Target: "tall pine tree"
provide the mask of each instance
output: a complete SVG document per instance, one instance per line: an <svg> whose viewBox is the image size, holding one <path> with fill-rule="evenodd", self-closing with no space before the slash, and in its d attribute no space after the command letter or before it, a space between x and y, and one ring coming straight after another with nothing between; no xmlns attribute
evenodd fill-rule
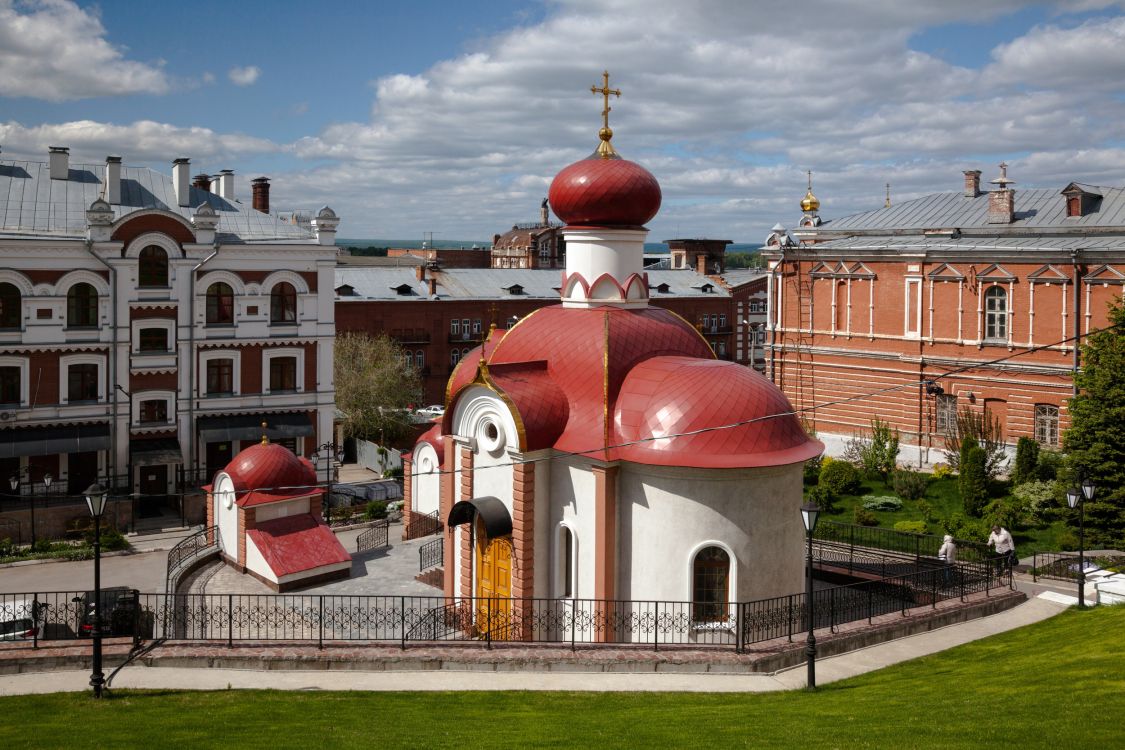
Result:
<svg viewBox="0 0 1125 750"><path fill-rule="evenodd" d="M1084 475L1093 480L1097 488L1095 499L1085 505L1085 523L1088 547L1125 543L1125 308L1120 297L1109 306L1109 326L1089 335L1081 348L1082 368L1074 377L1079 392L1069 403L1070 425L1063 436L1066 454L1067 480L1076 484Z"/></svg>

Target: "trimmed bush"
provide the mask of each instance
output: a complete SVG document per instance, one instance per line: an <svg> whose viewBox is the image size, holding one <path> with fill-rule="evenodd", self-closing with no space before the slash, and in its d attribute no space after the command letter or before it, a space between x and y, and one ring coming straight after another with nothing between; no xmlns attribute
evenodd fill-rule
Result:
<svg viewBox="0 0 1125 750"><path fill-rule="evenodd" d="M1012 483L1016 485L1026 482L1034 477L1039 458L1040 448L1039 444L1030 438L1025 436L1019 438L1016 448L1015 460L1011 476Z"/></svg>
<svg viewBox="0 0 1125 750"><path fill-rule="evenodd" d="M902 502L899 498L892 496L877 496L869 495L864 497L862 505L864 509L871 511L886 512L896 512L902 509Z"/></svg>
<svg viewBox="0 0 1125 750"><path fill-rule="evenodd" d="M387 503L382 501L370 501L365 507L363 518L368 521L385 518L387 514Z"/></svg>
<svg viewBox="0 0 1125 750"><path fill-rule="evenodd" d="M939 463L934 466L932 475L934 479L942 479L950 476L954 474L952 467L945 463Z"/></svg>
<svg viewBox="0 0 1125 750"><path fill-rule="evenodd" d="M818 485L808 490L807 499L819 507L823 513L829 513L833 512L836 498L826 486Z"/></svg>
<svg viewBox="0 0 1125 750"><path fill-rule="evenodd" d="M878 526L879 524L878 520L873 513L860 506L856 506L854 510L854 523L863 526Z"/></svg>
<svg viewBox="0 0 1125 750"><path fill-rule="evenodd" d="M897 429L892 429L888 423L876 419L871 422L871 437L860 450L860 460L865 474L871 478L879 478L885 481L896 467L900 436Z"/></svg>
<svg viewBox="0 0 1125 750"><path fill-rule="evenodd" d="M834 496L853 494L860 488L860 476L856 467L846 461L833 461L821 469L818 485L826 487Z"/></svg>
<svg viewBox="0 0 1125 750"><path fill-rule="evenodd" d="M988 481L986 466L987 457L985 451L978 446L972 445L966 452L961 468L959 487L965 512L968 516L980 517L986 504L988 495L987 491Z"/></svg>
<svg viewBox="0 0 1125 750"><path fill-rule="evenodd" d="M899 521L894 524L894 530L901 532L919 534L926 534L929 529L925 521Z"/></svg>
<svg viewBox="0 0 1125 750"><path fill-rule="evenodd" d="M908 500L918 500L924 497L928 483L928 477L923 474L906 470L902 470L892 473L892 485L895 492L899 497Z"/></svg>

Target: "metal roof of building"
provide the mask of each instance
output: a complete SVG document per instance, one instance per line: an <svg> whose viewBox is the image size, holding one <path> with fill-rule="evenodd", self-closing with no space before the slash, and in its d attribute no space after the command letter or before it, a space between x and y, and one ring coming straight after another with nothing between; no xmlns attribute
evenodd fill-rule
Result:
<svg viewBox="0 0 1125 750"><path fill-rule="evenodd" d="M721 276L727 284L733 287L741 286L769 276L768 272L760 269L735 269L725 271Z"/></svg>
<svg viewBox="0 0 1125 750"><path fill-rule="evenodd" d="M983 192L974 198L959 192L938 193L880 208L827 221L818 229L827 234L849 231L892 230L921 230L939 228L986 229L1002 234L1005 227L1013 230L1040 229L1066 229L1119 227L1125 230L1125 189L1074 183L1085 190L1102 196L1086 216L1070 217L1066 216L1066 199L1061 193L1062 188L1015 189L1013 222L1001 225L988 223L989 192Z"/></svg>
<svg viewBox="0 0 1125 750"><path fill-rule="evenodd" d="M427 272L427 277L437 280L437 299L559 299L562 271L545 269L448 269ZM346 285L354 290L354 295L336 295L340 301L381 300L409 301L429 298L428 281L418 281L414 268L362 267L338 267L335 274L337 290ZM713 280L691 271L677 270L673 271L647 271L652 297L729 297L730 293ZM667 285L667 292L658 291L662 285ZM514 287L519 287L521 293L515 293Z"/></svg>
<svg viewBox="0 0 1125 750"><path fill-rule="evenodd" d="M0 161L0 236L83 237L87 229L86 211L93 202L102 195L105 172L105 164L70 164L68 180L51 180L48 163L24 161ZM148 168L122 167L121 204L112 206L115 220L132 212L149 209L159 209L179 214L189 221L198 206L208 202L220 219L216 232L219 242L232 243L274 240L299 242L314 239L308 228L285 221L276 215L261 213L242 203L227 201L216 194L194 187L190 188L191 207L179 207L170 173L164 174Z"/></svg>
<svg viewBox="0 0 1125 750"><path fill-rule="evenodd" d="M857 235L817 243L812 247L817 253L832 252L846 252L850 250L887 250L899 252L923 252L932 250L977 252L984 251L1008 252L1015 251L1053 251L1068 252L1072 250L1125 250L1125 235L1090 236L1083 234L1065 235L1013 236L984 236L952 238L948 237L929 237L921 235Z"/></svg>

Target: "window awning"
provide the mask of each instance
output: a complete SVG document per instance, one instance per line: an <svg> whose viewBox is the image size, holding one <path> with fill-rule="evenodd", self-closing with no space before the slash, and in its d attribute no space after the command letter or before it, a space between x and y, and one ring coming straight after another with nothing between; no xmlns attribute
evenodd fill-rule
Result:
<svg viewBox="0 0 1125 750"><path fill-rule="evenodd" d="M38 456L107 450L111 448L110 435L110 427L108 423L95 424L59 425L45 427L37 427L0 431L0 458L8 458L24 456Z"/></svg>
<svg viewBox="0 0 1125 750"><path fill-rule="evenodd" d="M495 497L486 496L458 502L451 509L447 524L450 528L460 524L471 522L475 515L479 516L484 525L487 536L491 539L510 535L512 531L512 520L507 508L502 501Z"/></svg>
<svg viewBox="0 0 1125 750"><path fill-rule="evenodd" d="M264 434L272 440L297 437L305 437L314 435L315 431L306 413L272 413L266 414L202 417L197 420L197 430L202 442L207 443L241 440L256 440L261 438L263 434L262 422L266 423Z"/></svg>
<svg viewBox="0 0 1125 750"><path fill-rule="evenodd" d="M135 466L152 466L157 465L180 464L185 463L178 439L174 438L158 438L147 440L134 440L130 441L131 463Z"/></svg>

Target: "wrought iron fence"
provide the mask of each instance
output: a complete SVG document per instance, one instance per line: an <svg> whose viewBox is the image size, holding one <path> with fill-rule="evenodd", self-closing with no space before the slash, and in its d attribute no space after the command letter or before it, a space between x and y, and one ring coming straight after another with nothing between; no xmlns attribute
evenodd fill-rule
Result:
<svg viewBox="0 0 1125 750"><path fill-rule="evenodd" d="M814 533L814 540L902 553L911 555L916 558L927 557L936 558L943 541L941 536L903 532L885 528L862 526L822 520ZM955 540L958 550L958 559L969 562L979 562L992 559L996 556L995 552L985 544L968 540Z"/></svg>
<svg viewBox="0 0 1125 750"><path fill-rule="evenodd" d="M1034 554L1032 558L1032 570L1033 580L1044 578L1069 581L1077 581L1079 577L1079 561L1077 552L1040 552ZM1125 556L1113 555L1092 555L1086 554L1084 558L1087 574L1096 570L1104 568L1125 568Z"/></svg>
<svg viewBox="0 0 1125 750"><path fill-rule="evenodd" d="M406 510L412 514L408 535L405 539L409 540L423 537L438 533L442 530L443 525L440 519L439 511L435 510L427 514L421 514Z"/></svg>
<svg viewBox="0 0 1125 750"><path fill-rule="evenodd" d="M380 596L204 594L142 594L128 597L123 588L104 605L105 635L212 642L275 641L340 641L393 642L405 647L412 641L518 641L565 645L626 644L659 648L675 644L740 650L748 645L786 637L808 630L808 609L804 593L708 608L692 602L567 599L511 599L433 596ZM999 573L992 564L972 562L815 591L815 627L835 629L843 624L925 606L935 607L940 601L1011 585L1011 572ZM83 627L90 595L82 591L0 595L0 611L30 620L29 641L87 638L90 626Z"/></svg>
<svg viewBox="0 0 1125 750"><path fill-rule="evenodd" d="M166 572L166 593L174 593L177 585L179 576L198 559L218 552L218 526L211 526L185 538L175 545L168 553Z"/></svg>
<svg viewBox="0 0 1125 750"><path fill-rule="evenodd" d="M357 552L361 552L376 549L381 549L389 546L389 520L385 519L381 519L373 523L371 527L361 533L357 539Z"/></svg>
<svg viewBox="0 0 1125 750"><path fill-rule="evenodd" d="M419 572L424 572L429 569L443 565L443 560L444 548L443 539L439 538L426 543L419 548Z"/></svg>

